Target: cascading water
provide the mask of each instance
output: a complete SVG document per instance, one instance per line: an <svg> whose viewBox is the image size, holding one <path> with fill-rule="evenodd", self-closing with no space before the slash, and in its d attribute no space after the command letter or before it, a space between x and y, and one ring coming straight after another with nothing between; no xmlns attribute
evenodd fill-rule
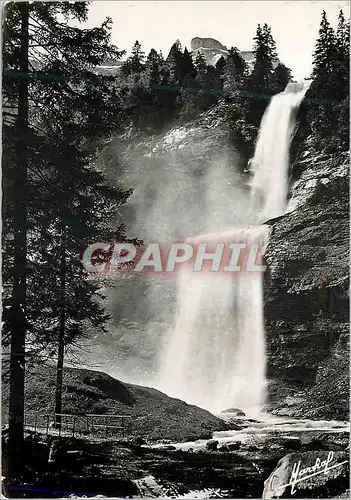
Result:
<svg viewBox="0 0 351 500"><path fill-rule="evenodd" d="M262 221L281 215L285 210L286 206L288 183L289 151L290 145L295 129L295 116L307 90L307 87L301 88L301 84L289 83L284 92L273 97L262 119L254 156L251 162L251 169L253 176L251 187L251 193L254 200L257 204L260 215Z"/></svg>
<svg viewBox="0 0 351 500"><path fill-rule="evenodd" d="M261 411L265 395L265 372L266 360L263 309L262 273L237 273L231 276L203 274L185 270L178 277L178 305L173 326L167 339L167 349L162 358L158 387L170 395L216 412L232 407L243 409L249 416L257 416ZM285 212L288 179L289 149L295 126L295 113L306 91L296 84L289 84L285 91L273 97L262 119L254 157L251 162L252 181L251 186L251 195L257 208L257 224ZM268 227L259 225L243 228L232 229L232 241L267 243ZM218 235L212 234L202 238L201 242L213 241Z"/></svg>

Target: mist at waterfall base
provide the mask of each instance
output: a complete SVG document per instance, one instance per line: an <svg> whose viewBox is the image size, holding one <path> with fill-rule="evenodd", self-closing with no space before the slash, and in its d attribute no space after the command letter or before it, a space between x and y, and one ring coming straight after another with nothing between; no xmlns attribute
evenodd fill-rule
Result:
<svg viewBox="0 0 351 500"><path fill-rule="evenodd" d="M171 396L207 409L215 413L234 407L242 409L249 416L258 416L264 403L266 384L265 376L266 362L263 308L262 274L249 273L226 276L205 274L183 271L175 279L149 278L144 290L144 298L150 313L144 320L144 335L152 337L157 334L157 363L154 376L128 377L130 381L153 386ZM267 243L268 227L262 224L265 220L282 214L285 210L288 180L289 148L295 126L295 112L303 98L305 90L288 87L286 91L273 97L263 117L254 156L251 162L251 189L247 189L247 181L236 167L237 161L230 148L201 166L201 176L191 160L187 163L184 148L180 156L176 149L162 156L162 162L144 176L140 177L140 165L134 162L128 170L128 180L135 188L132 203L134 214L132 229L136 235L150 241L163 241L205 234L212 240L225 231L231 231L235 241ZM134 318L138 315L138 304L134 302ZM125 315L131 312L126 305Z"/></svg>

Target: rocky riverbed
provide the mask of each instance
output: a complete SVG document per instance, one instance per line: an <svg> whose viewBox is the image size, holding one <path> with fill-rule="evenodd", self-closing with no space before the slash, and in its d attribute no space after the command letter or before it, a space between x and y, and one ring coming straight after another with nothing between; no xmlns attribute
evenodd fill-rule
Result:
<svg viewBox="0 0 351 500"><path fill-rule="evenodd" d="M332 452L335 464L347 459L348 435L348 425L342 422L278 419L267 416L259 421L249 420L244 417L236 417L238 430L214 432L212 438L179 443L165 439L153 444L141 438L109 439L63 436L59 441L56 436L47 437L43 434L29 435L27 439L27 451L30 456L26 479L14 496L17 485L12 485L8 491L13 496L36 497L45 492L45 497L92 496L100 495L122 498L261 498L264 492L265 484L276 467L280 467L285 456L289 467L284 465L284 479L295 460L301 460L304 466L312 466L316 459ZM308 484L310 498L331 497L344 494L348 487L348 470L344 465L340 470ZM54 458L49 464L48 459L49 452L56 441ZM270 498L266 485L264 498ZM304 490L300 488L296 496L303 499L300 494Z"/></svg>

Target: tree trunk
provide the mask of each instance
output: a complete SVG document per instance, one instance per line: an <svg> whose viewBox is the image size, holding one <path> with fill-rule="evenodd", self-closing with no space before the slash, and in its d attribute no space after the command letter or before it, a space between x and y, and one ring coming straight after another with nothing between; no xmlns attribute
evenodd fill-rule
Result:
<svg viewBox="0 0 351 500"><path fill-rule="evenodd" d="M65 236L65 229L63 229L63 238L61 259L60 268L60 308L61 306L59 325L59 338L58 353L57 368L56 383L55 402L56 428L61 429L61 424L62 402L63 372L64 357L65 337L65 331L66 315L65 304L66 282L66 259Z"/></svg>
<svg viewBox="0 0 351 500"><path fill-rule="evenodd" d="M17 6L21 14L21 41L19 67L21 78L18 83L18 114L16 132L16 163L13 181L14 205L14 250L13 273L13 285L10 324L11 340L10 367L9 425L8 480L13 481L21 476L24 438L24 398L25 376L25 347L26 325L26 272L27 236L27 158L28 116L28 68L28 26L29 4L25 2Z"/></svg>

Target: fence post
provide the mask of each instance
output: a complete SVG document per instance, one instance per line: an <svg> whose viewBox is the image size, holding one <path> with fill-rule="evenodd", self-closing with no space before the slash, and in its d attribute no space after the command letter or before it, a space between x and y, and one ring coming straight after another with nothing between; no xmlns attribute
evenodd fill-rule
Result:
<svg viewBox="0 0 351 500"><path fill-rule="evenodd" d="M34 427L34 432L36 432L37 428L37 422L38 416L36 412L35 416Z"/></svg>
<svg viewBox="0 0 351 500"><path fill-rule="evenodd" d="M72 432L72 434L73 438L74 437L75 431L75 426L76 418L77 417L73 416Z"/></svg>
<svg viewBox="0 0 351 500"><path fill-rule="evenodd" d="M46 418L47 416L46 421L46 436L48 435L49 427L49 421L50 417L47 413Z"/></svg>
<svg viewBox="0 0 351 500"><path fill-rule="evenodd" d="M122 435L123 440L125 436L124 431L124 419L122 415L121 419Z"/></svg>

